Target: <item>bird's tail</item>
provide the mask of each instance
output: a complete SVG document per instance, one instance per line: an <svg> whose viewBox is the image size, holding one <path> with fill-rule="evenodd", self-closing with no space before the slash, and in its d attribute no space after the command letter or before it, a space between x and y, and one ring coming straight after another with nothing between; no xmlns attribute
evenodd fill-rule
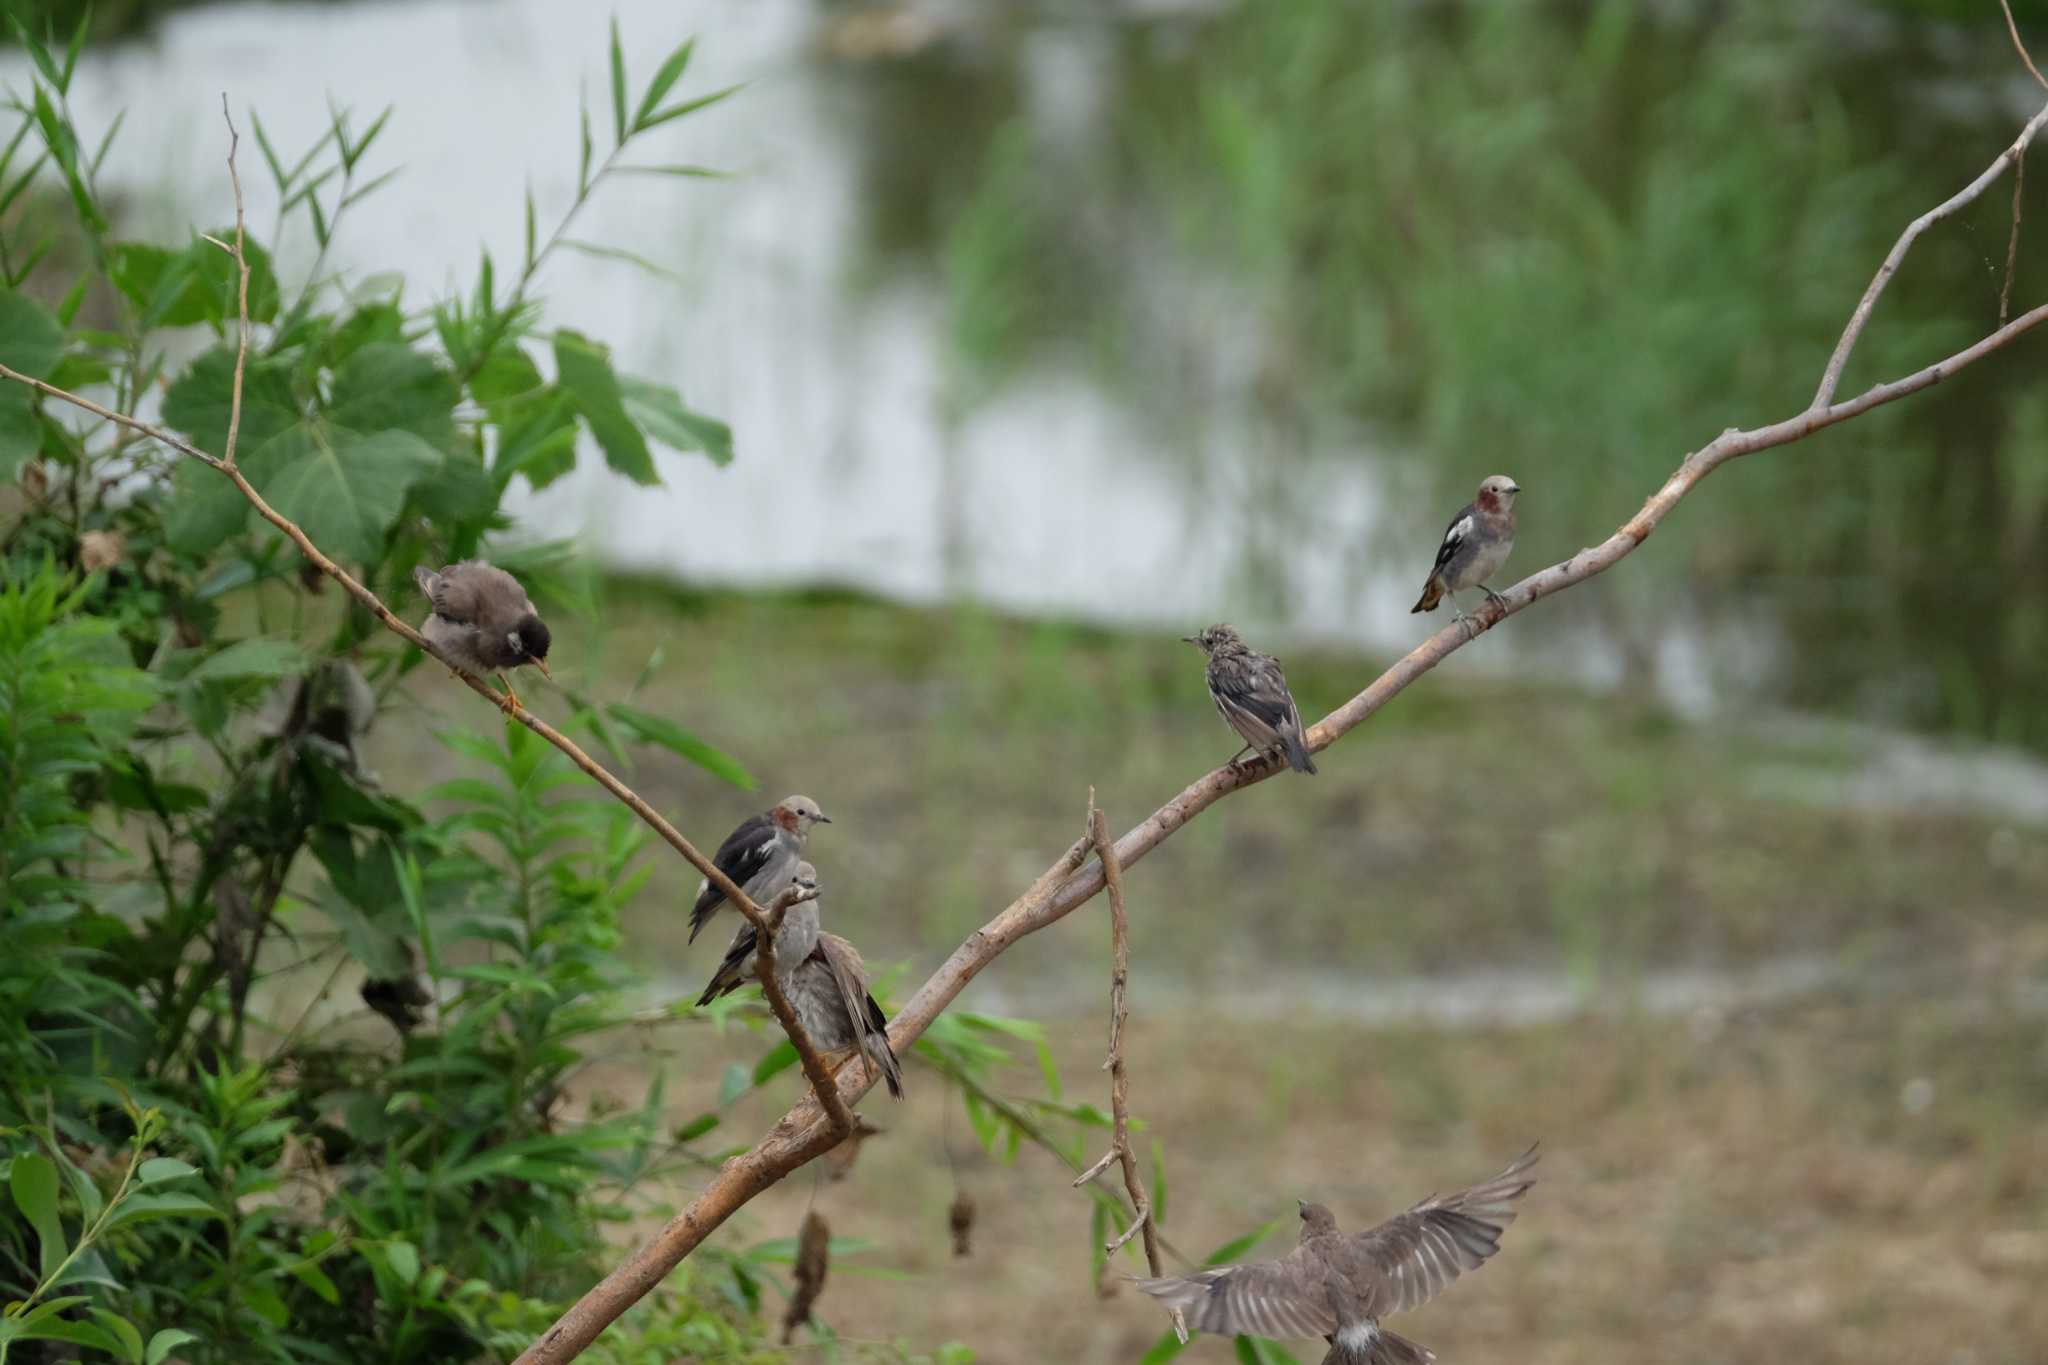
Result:
<svg viewBox="0 0 2048 1365"><path fill-rule="evenodd" d="M1444 585L1441 579L1432 574L1426 583L1421 596L1411 610L1411 614L1432 611L1440 604L1444 591Z"/></svg>
<svg viewBox="0 0 2048 1365"><path fill-rule="evenodd" d="M1286 756L1290 766L1295 771L1313 775L1317 772L1304 738L1298 730L1289 730L1283 737Z"/></svg>
<svg viewBox="0 0 2048 1365"><path fill-rule="evenodd" d="M893 1098L900 1100L904 1097L900 1065L887 1036L886 1018L870 994L865 1001L867 1021L862 1033L861 1049L872 1066L880 1072Z"/></svg>
<svg viewBox="0 0 2048 1365"><path fill-rule="evenodd" d="M706 905L702 901L692 907L688 942L693 943L711 916L724 901L722 897Z"/></svg>
<svg viewBox="0 0 2048 1365"><path fill-rule="evenodd" d="M1351 1329L1331 1338L1331 1346L1321 1365L1431 1365L1436 1353L1418 1343L1375 1325L1367 1332L1354 1337Z"/></svg>

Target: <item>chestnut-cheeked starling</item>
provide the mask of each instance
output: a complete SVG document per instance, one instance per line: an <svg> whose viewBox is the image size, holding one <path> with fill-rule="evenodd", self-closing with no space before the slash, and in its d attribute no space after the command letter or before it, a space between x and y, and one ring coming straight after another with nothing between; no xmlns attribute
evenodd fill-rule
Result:
<svg viewBox="0 0 2048 1365"><path fill-rule="evenodd" d="M805 842L814 824L831 822L814 800L797 794L787 798L765 812L743 821L722 843L712 861L758 905L765 906L793 881ZM705 879L700 885L691 913L690 942L694 941L710 917L727 901L724 894Z"/></svg>
<svg viewBox="0 0 2048 1365"><path fill-rule="evenodd" d="M1448 526L1422 593L1411 612L1433 611L1445 596L1451 596L1455 616L1462 618L1454 593L1478 586L1492 602L1500 597L1484 582L1502 569L1512 550L1516 529L1514 502L1521 489L1510 476L1493 474L1483 481L1473 502L1460 510Z"/></svg>

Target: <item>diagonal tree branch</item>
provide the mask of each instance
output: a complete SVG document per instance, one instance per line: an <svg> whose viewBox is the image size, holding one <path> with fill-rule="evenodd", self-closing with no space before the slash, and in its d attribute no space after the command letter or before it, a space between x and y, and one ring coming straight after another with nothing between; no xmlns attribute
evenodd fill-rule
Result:
<svg viewBox="0 0 2048 1365"><path fill-rule="evenodd" d="M1791 418L1751 430L1731 429L1687 457L1637 513L1605 540L1527 578L1471 615L1434 633L1306 735L1311 750L1325 750L1450 655L1500 621L1541 599L1596 577L1637 549L1705 476L1731 459L1796 442L1818 431L1937 384L2048 320L2048 305L2033 308L1966 349L1838 404L1832 401L1845 360L1906 251L1924 229L1978 198L2018 156L2048 119L2045 106L1986 171L1956 195L1909 225L1855 310L1825 370L1815 402ZM558 1365L573 1358L747 1201L834 1144L813 1099L805 1099L786 1114L753 1148L731 1159L680 1215L575 1303L514 1365ZM1026 892L962 943L895 1016L890 1039L899 1052L909 1047L980 971L1019 939L1058 920L1105 888L1103 866L1081 867L1089 843L1082 839ZM1120 870L1127 869L1217 800L1276 774L1279 765L1267 757L1243 767L1221 767L1194 782L1113 845ZM856 1099L865 1076L841 1078L841 1095Z"/></svg>

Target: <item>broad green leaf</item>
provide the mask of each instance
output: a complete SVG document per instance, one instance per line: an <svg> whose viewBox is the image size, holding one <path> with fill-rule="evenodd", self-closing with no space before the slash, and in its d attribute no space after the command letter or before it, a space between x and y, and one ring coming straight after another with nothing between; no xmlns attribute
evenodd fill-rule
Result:
<svg viewBox="0 0 2048 1365"><path fill-rule="evenodd" d="M661 101L684 73L693 55L695 39L684 42L663 62L644 93L633 120L635 132L644 129L646 119L653 114Z"/></svg>
<svg viewBox="0 0 2048 1365"><path fill-rule="evenodd" d="M64 337L61 325L44 307L15 290L0 289L0 363L33 378L47 378L55 367L62 352ZM13 381L0 380L0 483L15 481L23 464L35 455L40 445L40 428L33 411L33 391Z"/></svg>
<svg viewBox="0 0 2048 1365"><path fill-rule="evenodd" d="M494 406L492 415L501 423L491 475L502 489L514 474L523 474L537 491L574 468L577 432L575 403L569 395L551 387L535 396Z"/></svg>
<svg viewBox="0 0 2048 1365"><path fill-rule="evenodd" d="M732 431L728 424L685 407L674 387L624 375L620 381L626 411L651 437L680 452L703 451L718 465L728 465L733 459Z"/></svg>
<svg viewBox="0 0 2048 1365"><path fill-rule="evenodd" d="M499 505L499 487L474 454L468 450L456 449L449 452L432 475L419 481L412 490L416 503L425 514L443 527L478 524L488 519Z"/></svg>
<svg viewBox="0 0 2048 1365"><path fill-rule="evenodd" d="M361 346L335 373L329 417L336 426L358 432L408 431L438 449L448 449L454 437L453 411L460 393L452 375L424 354L400 342L377 342Z"/></svg>
<svg viewBox="0 0 2048 1365"><path fill-rule="evenodd" d="M51 1317L18 1333L20 1339L57 1341L101 1351L118 1356L121 1352L120 1344L106 1329L86 1322Z"/></svg>
<svg viewBox="0 0 2048 1365"><path fill-rule="evenodd" d="M402 1240L392 1240L384 1246L386 1261L392 1272L403 1284L411 1285L419 1278L420 1263L418 1250L409 1242Z"/></svg>
<svg viewBox="0 0 2048 1365"><path fill-rule="evenodd" d="M104 1309L95 1307L89 1310L93 1316L118 1344L117 1354L135 1365L142 1365L144 1354L144 1344L139 1331L125 1318Z"/></svg>
<svg viewBox="0 0 2048 1365"><path fill-rule="evenodd" d="M215 682L249 678L277 678L303 671L307 664L305 653L296 643L286 640L255 638L237 642L209 657L186 675L183 681L190 683Z"/></svg>
<svg viewBox="0 0 2048 1365"><path fill-rule="evenodd" d="M391 978L413 971L414 963L406 944L393 925L373 920L351 902L330 882L319 896L320 909L338 933L347 952L359 962L373 978Z"/></svg>
<svg viewBox="0 0 2048 1365"><path fill-rule="evenodd" d="M196 235L181 252L145 243L117 243L109 246L109 275L116 288L141 308L144 327L177 327L202 323L223 324L239 317L239 274L230 253ZM243 249L250 268L249 309L252 323L274 320L279 306L279 288L268 253L258 242L247 240ZM234 234L231 226L211 234L222 242L233 244Z"/></svg>
<svg viewBox="0 0 2048 1365"><path fill-rule="evenodd" d="M145 1351L144 1365L161 1365L168 1355L180 1345L201 1340L195 1333L181 1329L170 1328L158 1331L151 1338Z"/></svg>
<svg viewBox="0 0 2048 1365"><path fill-rule="evenodd" d="M165 424L181 432L200 450L218 456L223 452L231 408L235 349L222 345L205 352L170 387L164 398L163 416ZM302 415L293 396L287 368L279 363L260 361L252 356L245 370L241 422L238 435L238 458L243 458L299 423ZM197 471L225 483L209 471Z"/></svg>
<svg viewBox="0 0 2048 1365"><path fill-rule="evenodd" d="M470 380L470 389L477 401L489 405L539 390L545 386L545 382L534 362L517 346L509 346L493 351Z"/></svg>
<svg viewBox="0 0 2048 1365"><path fill-rule="evenodd" d="M718 1101L721 1106L729 1104L752 1087L751 1071L743 1064L736 1061L728 1064L722 1076Z"/></svg>
<svg viewBox="0 0 2048 1365"><path fill-rule="evenodd" d="M165 515L165 537L171 549L199 559L208 555L245 526L250 518L250 505L229 478L195 461L183 460L173 470L170 496Z"/></svg>
<svg viewBox="0 0 2048 1365"><path fill-rule="evenodd" d="M218 1212L208 1201L195 1195L169 1193L131 1195L110 1213L105 1226L111 1229L137 1222L169 1217L219 1217Z"/></svg>
<svg viewBox="0 0 2048 1365"><path fill-rule="evenodd" d="M605 348L572 331L564 329L555 332L554 347L560 385L573 397L612 468L643 486L659 483L644 436L625 409L621 387Z"/></svg>
<svg viewBox="0 0 2048 1365"><path fill-rule="evenodd" d="M289 1267L289 1273L326 1302L337 1306L340 1301L339 1289L331 1278L316 1264L310 1261L296 1263Z"/></svg>
<svg viewBox="0 0 2048 1365"><path fill-rule="evenodd" d="M143 1161L137 1170L137 1178L143 1185L190 1176L197 1173L197 1168L177 1158L160 1157Z"/></svg>
<svg viewBox="0 0 2048 1365"><path fill-rule="evenodd" d="M55 1165L45 1156L32 1152L15 1157L9 1174L10 1188L14 1202L35 1230L39 1241L41 1276L50 1277L68 1252L58 1211L58 1175Z"/></svg>
<svg viewBox="0 0 2048 1365"><path fill-rule="evenodd" d="M738 762L667 719L622 702L613 702L605 708L610 717L641 741L657 744L744 790L754 790L758 785L755 778Z"/></svg>
<svg viewBox="0 0 2048 1365"><path fill-rule="evenodd" d="M267 447L263 455L276 469L260 485L264 496L278 512L297 523L312 540L336 558L365 562L377 558L385 531L401 512L409 488L441 464L442 454L409 430L389 430L366 435L309 423L274 450Z"/></svg>

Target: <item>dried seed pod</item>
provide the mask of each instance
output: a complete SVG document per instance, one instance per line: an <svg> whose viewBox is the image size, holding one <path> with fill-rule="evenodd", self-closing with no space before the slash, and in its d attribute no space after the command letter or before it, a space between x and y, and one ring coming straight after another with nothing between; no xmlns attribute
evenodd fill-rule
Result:
<svg viewBox="0 0 2048 1365"><path fill-rule="evenodd" d="M813 1209L807 1213L800 1231L794 1271L794 1290L783 1320L783 1344L789 1343L797 1326L809 1320L814 1306L824 1287L829 1263L829 1227L824 1218Z"/></svg>
<svg viewBox="0 0 2048 1365"><path fill-rule="evenodd" d="M949 1209L949 1226L952 1234L954 1255L959 1258L971 1255L971 1239L977 1212L976 1204L972 1196L963 1189L958 1192Z"/></svg>
<svg viewBox="0 0 2048 1365"><path fill-rule="evenodd" d="M828 1180L836 1182L847 1177L864 1143L885 1131L870 1123L863 1115L855 1114L855 1130L826 1153L822 1159Z"/></svg>

